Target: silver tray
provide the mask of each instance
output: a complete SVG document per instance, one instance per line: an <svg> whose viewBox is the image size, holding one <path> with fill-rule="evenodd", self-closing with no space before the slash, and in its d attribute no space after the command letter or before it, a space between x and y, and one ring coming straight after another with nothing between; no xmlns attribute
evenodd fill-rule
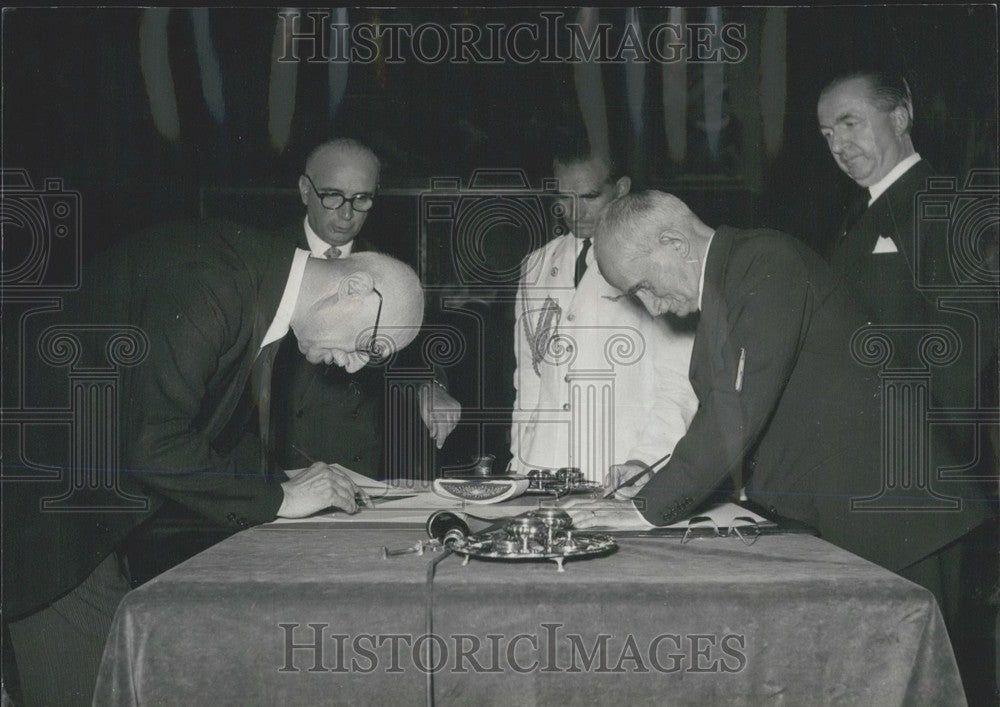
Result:
<svg viewBox="0 0 1000 707"><path fill-rule="evenodd" d="M563 562L570 559L593 557L609 553L617 549L617 543L611 536L573 531L564 531L556 534L552 543L529 541L526 546L522 539L513 538L505 529L479 535L473 535L460 542L450 545L453 552L464 556L463 566L467 564L471 558L509 561L532 560L547 560L557 562L559 572L564 571Z"/></svg>

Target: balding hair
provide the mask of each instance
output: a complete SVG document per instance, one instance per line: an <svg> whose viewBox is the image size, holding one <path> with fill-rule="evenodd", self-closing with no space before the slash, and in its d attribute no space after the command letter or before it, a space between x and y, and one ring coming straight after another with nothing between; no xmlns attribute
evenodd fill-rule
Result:
<svg viewBox="0 0 1000 707"><path fill-rule="evenodd" d="M362 143L352 138L341 137L328 140L318 145L310 151L305 162L305 169L307 173L318 158L328 151L336 151L348 155L361 155L367 157L374 163L376 170L376 182L381 170L381 163L377 155L368 147Z"/></svg>
<svg viewBox="0 0 1000 707"><path fill-rule="evenodd" d="M648 190L624 195L610 204L603 214L598 226L599 238L607 233L613 234L618 238L626 240L636 240L635 245L640 245L637 240L641 234L656 234L665 229L671 228L689 234L700 221L685 203L671 194L653 190Z"/></svg>

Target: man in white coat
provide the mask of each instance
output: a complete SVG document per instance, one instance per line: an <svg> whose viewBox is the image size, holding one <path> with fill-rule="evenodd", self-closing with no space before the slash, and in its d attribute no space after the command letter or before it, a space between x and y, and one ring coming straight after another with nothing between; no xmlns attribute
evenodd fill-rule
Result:
<svg viewBox="0 0 1000 707"><path fill-rule="evenodd" d="M595 263L591 244L597 223L607 205L630 190L631 180L615 173L608 161L585 152L565 152L557 155L552 166L562 194L565 222L572 230L529 254L523 263L516 305L514 386L516 391L511 433L511 471L525 474L534 469L554 471L564 467L578 467L588 480L603 482L608 471L621 464L650 464L669 453L685 432L698 404L687 377L694 330L680 331L663 317L652 319L641 305L606 283Z"/></svg>

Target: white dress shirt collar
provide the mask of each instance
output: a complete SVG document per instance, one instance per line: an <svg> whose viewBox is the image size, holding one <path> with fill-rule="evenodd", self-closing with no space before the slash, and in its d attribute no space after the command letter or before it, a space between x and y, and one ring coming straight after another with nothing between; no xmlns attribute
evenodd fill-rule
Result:
<svg viewBox="0 0 1000 707"><path fill-rule="evenodd" d="M698 309L701 311L704 288L705 276L709 250L713 237L714 239L715 232L711 235L706 246L701 265L701 274L699 284L699 290Z"/></svg>
<svg viewBox="0 0 1000 707"><path fill-rule="evenodd" d="M304 229L310 252L313 257L325 258L327 250L331 247L330 244L322 240L310 226L307 215L304 219ZM353 239L347 243L338 247L340 251L340 257L345 257L351 254L353 243Z"/></svg>
<svg viewBox="0 0 1000 707"><path fill-rule="evenodd" d="M309 251L296 248L285 289L281 298L275 316L262 341L261 348L281 339L287 334L290 328L290 323L300 291L306 265L309 255Z"/></svg>
<svg viewBox="0 0 1000 707"><path fill-rule="evenodd" d="M918 153L914 153L899 162L895 167L880 180L869 188L870 198L868 204L870 205L911 167L922 159Z"/></svg>

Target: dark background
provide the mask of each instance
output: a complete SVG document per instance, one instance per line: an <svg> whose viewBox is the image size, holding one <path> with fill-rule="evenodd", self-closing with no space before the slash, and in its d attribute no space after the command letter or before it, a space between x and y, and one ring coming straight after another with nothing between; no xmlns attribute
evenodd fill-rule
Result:
<svg viewBox="0 0 1000 707"><path fill-rule="evenodd" d="M303 213L293 189L308 149L331 136L350 135L370 144L383 159L382 195L362 234L388 251L413 262L433 285L435 321L455 324L466 338L467 350L452 371L455 391L466 409L465 422L437 462L452 465L487 450L505 464L507 424L503 410L513 400L512 275L474 287L456 280L447 225L424 226L419 198L433 177L458 177L465 183L476 169L520 168L535 189L549 173L553 127L581 125L571 64L425 64L420 62L351 64L345 98L334 117L327 111L327 64L300 63L292 130L286 144L275 148L268 135L268 91L277 11L265 8L210 10L211 40L220 64L225 110L221 123L214 120L203 97L190 15L179 7L170 13L168 43L180 124L179 137L168 140L156 130L139 60L140 8L84 9L16 9L3 12L3 168L25 170L39 193L48 177L62 179L62 189L78 192L84 278L87 258L146 225L177 217L222 214L272 227ZM688 106L688 159L675 165L666 156L659 64L646 67L645 131L634 138L626 106L624 66L610 63L602 68L611 144L638 186L668 189L684 197L708 224L778 227L821 249L840 220L854 185L837 169L816 127L817 94L833 72L873 61L906 73L915 98L914 143L940 172L963 180L969 169L997 167L997 18L994 6L807 7L787 10L787 100L781 149L768 158L747 120L759 114L759 40L766 8L723 8L723 20L747 24L748 64L727 67L726 109L733 117L723 134L723 155L716 163L706 157L696 106ZM540 23L539 9L420 9L349 10L350 22ZM509 273L533 241L508 224L499 226L484 240L484 258ZM16 271L30 235L23 223L4 212L4 278ZM667 19L665 9L643 8L638 14L645 28ZM621 30L626 10L602 8L599 19ZM689 101L701 94L701 67L688 69ZM688 21L704 20L705 9L688 9ZM566 9L566 22L576 20L576 9ZM494 420L480 429L476 420Z"/></svg>

